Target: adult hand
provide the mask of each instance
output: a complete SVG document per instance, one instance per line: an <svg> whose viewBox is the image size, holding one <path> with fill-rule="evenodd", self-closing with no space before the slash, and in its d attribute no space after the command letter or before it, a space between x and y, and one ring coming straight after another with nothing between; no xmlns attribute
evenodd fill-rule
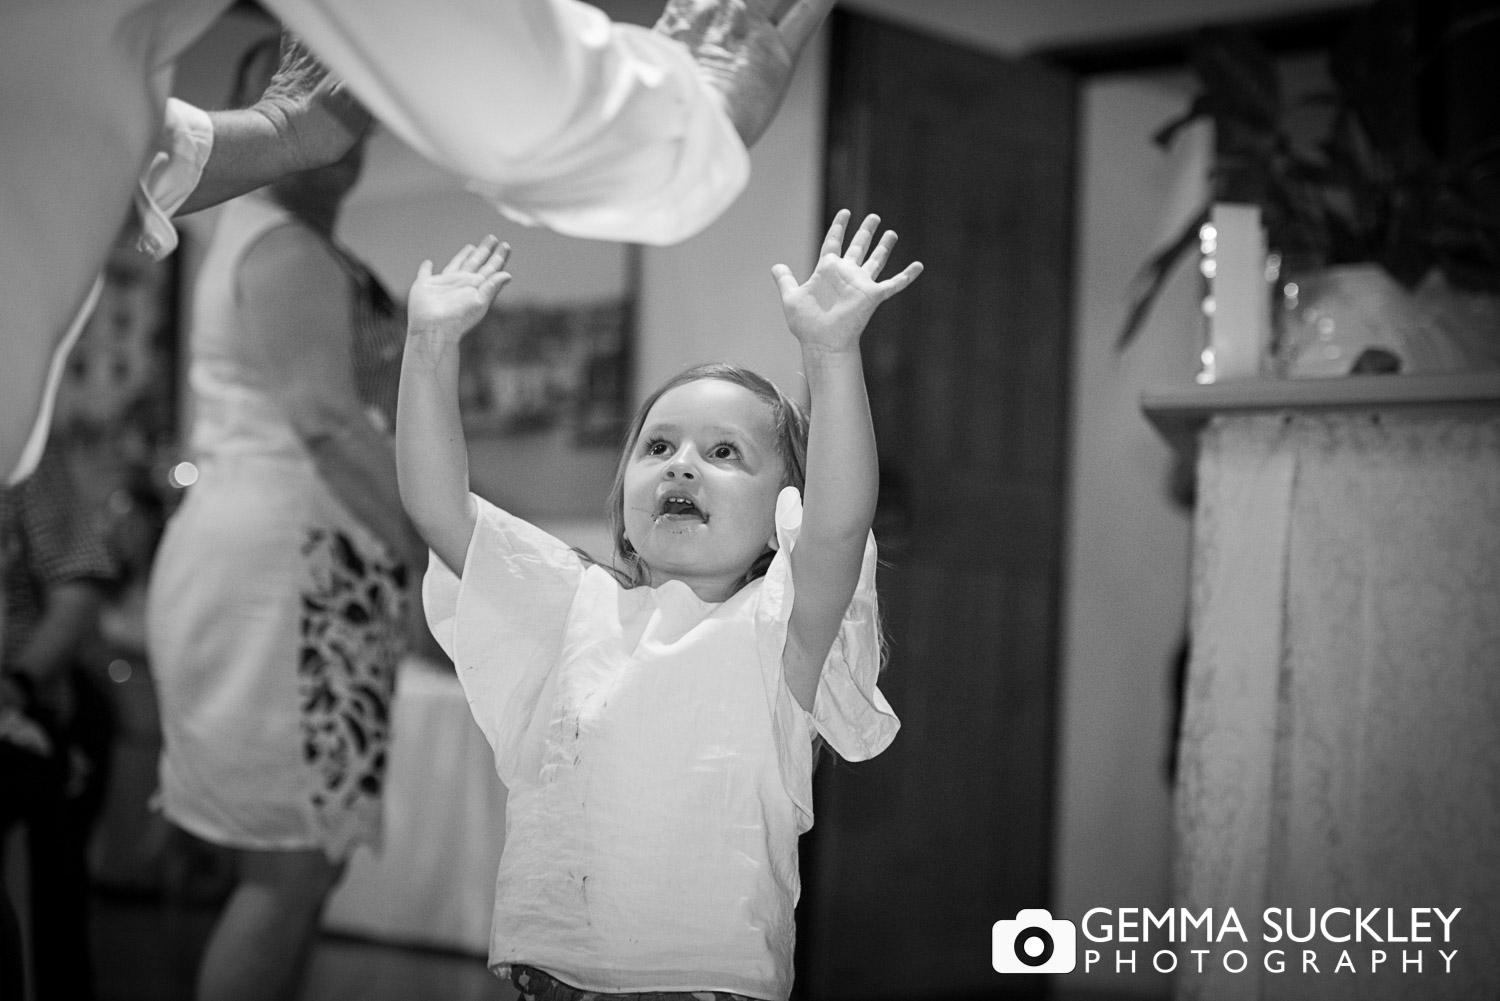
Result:
<svg viewBox="0 0 1500 1001"><path fill-rule="evenodd" d="M785 94L800 53L833 6L834 0L727 0L669 0L654 29L686 45L708 83L721 93L728 113L746 147L753 145L766 130Z"/></svg>
<svg viewBox="0 0 1500 1001"><path fill-rule="evenodd" d="M280 65L263 95L253 108L272 122L278 133L296 149L296 159L304 170L337 162L369 128L372 118L339 78L333 76L299 39L284 31L281 41Z"/></svg>

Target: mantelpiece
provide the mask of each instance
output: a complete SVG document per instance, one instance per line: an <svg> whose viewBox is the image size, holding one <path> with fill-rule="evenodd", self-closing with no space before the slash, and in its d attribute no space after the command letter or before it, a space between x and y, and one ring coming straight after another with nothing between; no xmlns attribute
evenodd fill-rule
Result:
<svg viewBox="0 0 1500 1001"><path fill-rule="evenodd" d="M1245 379L1179 388L1149 390L1141 394L1141 408L1160 433L1174 444L1181 444L1186 437L1196 433L1212 415L1266 411L1309 412L1348 411L1406 412L1456 411L1500 407L1500 371L1483 372L1436 375L1374 375L1327 379Z"/></svg>

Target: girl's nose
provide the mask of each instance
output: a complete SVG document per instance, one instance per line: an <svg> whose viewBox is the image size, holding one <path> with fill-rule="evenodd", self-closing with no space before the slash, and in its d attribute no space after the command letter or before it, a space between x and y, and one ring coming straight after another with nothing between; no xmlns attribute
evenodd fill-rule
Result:
<svg viewBox="0 0 1500 1001"><path fill-rule="evenodd" d="M694 467L689 457L685 451L679 451L667 466L665 472L666 477L670 479L683 478L691 480L695 478Z"/></svg>

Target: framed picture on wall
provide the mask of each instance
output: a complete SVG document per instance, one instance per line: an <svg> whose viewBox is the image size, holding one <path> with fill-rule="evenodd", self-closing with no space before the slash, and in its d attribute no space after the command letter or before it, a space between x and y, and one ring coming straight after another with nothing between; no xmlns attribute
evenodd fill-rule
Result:
<svg viewBox="0 0 1500 1001"><path fill-rule="evenodd" d="M374 269L398 298L404 298L420 263L427 258L440 268L459 248L492 233L513 246L506 268L514 278L500 293L490 315L463 339L459 397L470 456L470 485L475 492L519 516L549 524L601 522L632 400L645 250L630 244L568 237L544 228L521 226L435 168L383 129L370 138L363 177L340 214L340 240Z"/></svg>
<svg viewBox="0 0 1500 1001"><path fill-rule="evenodd" d="M616 290L581 296L576 300L511 301L503 294L484 321L463 339L460 375L460 405L467 434L478 437L500 437L563 430L577 447L612 445L621 440L628 417L629 378L639 296L641 248L633 245L616 245L619 259L615 264L623 279Z"/></svg>

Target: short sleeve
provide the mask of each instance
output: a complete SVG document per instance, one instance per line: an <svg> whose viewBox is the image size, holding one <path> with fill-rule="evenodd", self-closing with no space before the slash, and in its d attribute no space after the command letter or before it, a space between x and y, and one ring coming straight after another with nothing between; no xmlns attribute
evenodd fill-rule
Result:
<svg viewBox="0 0 1500 1001"><path fill-rule="evenodd" d="M881 665L880 627L875 579L876 547L872 533L867 539L859 579L849 607L821 672L809 723L841 757L851 761L867 760L884 750L894 738L900 722L876 685ZM799 491L789 486L778 497L776 519L778 551L765 576L757 610L757 633L763 662L780 684L773 711L781 729L787 725L787 706L807 717L781 679L781 659L794 598L789 557L800 533L802 510Z"/></svg>
<svg viewBox="0 0 1500 1001"><path fill-rule="evenodd" d="M138 248L158 260L165 258L177 247L178 237L171 218L197 186L213 147L213 127L207 112L172 97L166 103L165 116L156 152L140 177L135 199L141 230Z"/></svg>
<svg viewBox="0 0 1500 1001"><path fill-rule="evenodd" d="M476 496L478 512L461 579L432 553L424 581L423 598L427 621L435 638L454 663L474 717L495 752L498 774L509 785L520 758L520 744L559 658L567 616L582 577L583 561L565 543Z"/></svg>

